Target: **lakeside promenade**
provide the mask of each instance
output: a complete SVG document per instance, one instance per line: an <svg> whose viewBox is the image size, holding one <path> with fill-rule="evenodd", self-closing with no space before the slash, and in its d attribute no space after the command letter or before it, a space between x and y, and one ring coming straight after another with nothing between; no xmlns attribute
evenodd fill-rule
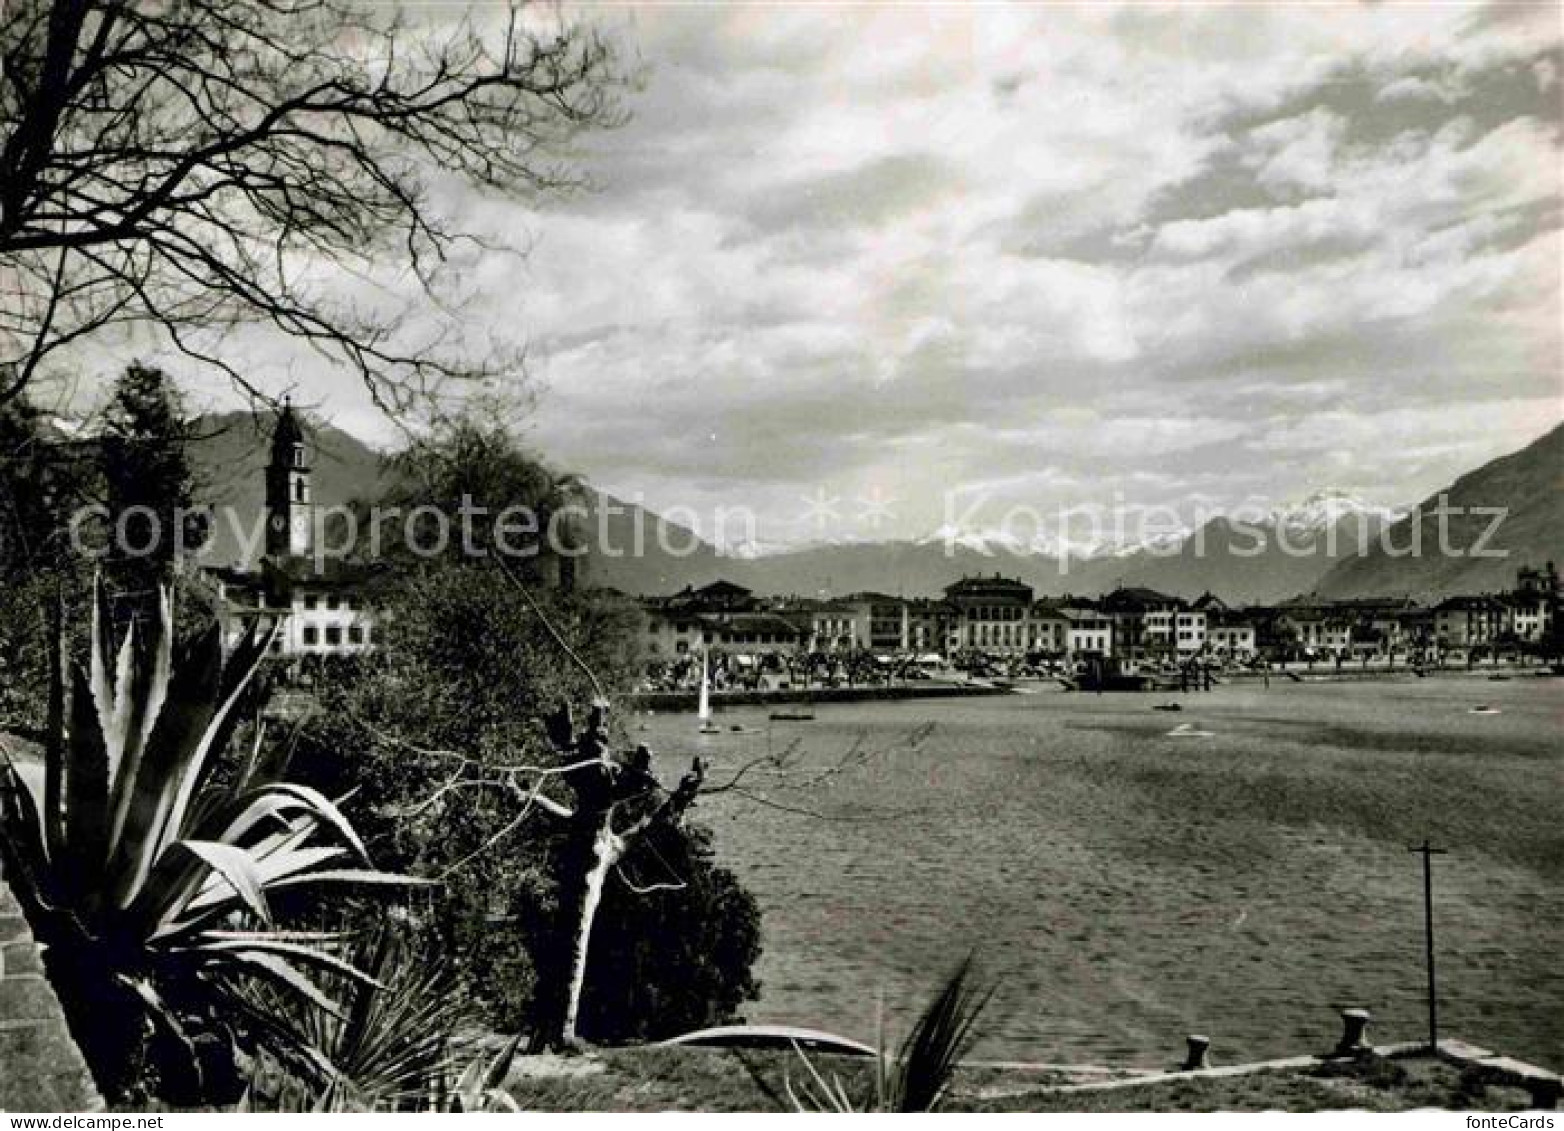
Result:
<svg viewBox="0 0 1564 1131"><path fill-rule="evenodd" d="M909 681L880 685L711 691L710 697L713 707L969 698L1058 689L1059 693L1092 694L1088 692L1068 692L1058 677L1036 677L993 682L969 682ZM1265 671L1234 671L1215 676L1217 685L1228 683L1251 685L1269 679L1286 683L1365 682L1406 682L1431 679L1560 678L1548 666L1528 665L1427 669L1420 673L1403 665L1392 668L1382 665L1344 665L1339 671L1331 665L1294 664ZM631 709L651 711L683 711L697 709L698 690L635 692L626 698ZM1194 694L1166 688L1156 690L1160 694ZM1147 694L1117 691L1108 694Z"/></svg>
<svg viewBox="0 0 1564 1131"><path fill-rule="evenodd" d="M908 681L887 685L711 691L710 698L713 707L878 701L936 698L965 698L1009 694L1010 688L982 683L947 683L928 681ZM639 692L628 696L629 705L638 710L665 711L693 710L697 707L698 690Z"/></svg>

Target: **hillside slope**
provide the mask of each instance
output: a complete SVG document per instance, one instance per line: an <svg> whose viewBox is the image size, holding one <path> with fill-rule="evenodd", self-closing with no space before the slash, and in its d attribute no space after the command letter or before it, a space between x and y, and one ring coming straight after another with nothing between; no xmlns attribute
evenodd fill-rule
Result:
<svg viewBox="0 0 1564 1131"><path fill-rule="evenodd" d="M669 593L688 584L702 585L730 572L713 547L652 512L588 488L584 503L591 515L586 524L590 551L583 575L589 584L617 588L634 593ZM264 470L270 455L272 416L241 411L203 416L193 421L190 455L197 483L197 497L217 510L206 562L217 565L250 564L246 543L259 538L264 502ZM378 499L394 484L394 474L389 458L351 435L316 418L306 418L314 500L318 510Z"/></svg>
<svg viewBox="0 0 1564 1131"><path fill-rule="evenodd" d="M264 470L269 459L273 419L270 415L239 411L198 417L191 424L196 437L189 449L198 498L217 510L206 560L217 565L246 564L245 541L255 539L264 503ZM377 498L389 483L386 457L348 433L312 418L307 419L314 499L320 508Z"/></svg>
<svg viewBox="0 0 1564 1131"><path fill-rule="evenodd" d="M1407 517L1389 527L1383 540L1364 555L1341 562L1320 580L1318 593L1329 598L1407 594L1424 599L1510 588L1519 565L1539 565L1548 560L1564 562L1564 427L1562 423L1523 449L1478 468L1426 500ZM1445 518L1446 544L1457 553L1441 553L1439 516L1435 512L1442 498L1456 513ZM1483 540L1495 518L1473 508L1501 508L1505 514L1484 547ZM1485 556L1472 556L1480 548Z"/></svg>
<svg viewBox="0 0 1564 1131"><path fill-rule="evenodd" d="M1213 519L1169 554L1140 552L1125 561L1124 582L1191 599L1208 591L1231 604L1274 603L1314 589L1326 572L1372 543L1385 523L1376 515L1345 515L1327 527L1308 529L1289 528L1280 522L1239 526L1225 518Z"/></svg>

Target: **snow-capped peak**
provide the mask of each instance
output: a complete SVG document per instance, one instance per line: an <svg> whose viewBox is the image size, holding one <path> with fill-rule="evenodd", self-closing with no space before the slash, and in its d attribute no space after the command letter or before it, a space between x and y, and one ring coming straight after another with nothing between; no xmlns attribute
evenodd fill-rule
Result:
<svg viewBox="0 0 1564 1131"><path fill-rule="evenodd" d="M752 560L786 552L795 548L787 543L748 538L740 538L721 543L717 548L720 555L727 557L742 560Z"/></svg>
<svg viewBox="0 0 1564 1131"><path fill-rule="evenodd" d="M1336 527L1344 518L1357 517L1382 523L1394 522L1405 514L1401 509L1367 502L1343 491L1335 490L1322 490L1314 493L1303 499L1282 505L1272 510L1272 520L1275 525L1294 531L1323 531Z"/></svg>
<svg viewBox="0 0 1564 1131"><path fill-rule="evenodd" d="M1151 544L1147 542L1075 539L1065 535L1056 535L1044 529L978 528L946 524L917 540L918 545L937 544L960 547L987 556L1005 553L1021 556L1086 559L1113 556L1127 556ZM1181 542L1187 531L1153 539L1157 544Z"/></svg>
<svg viewBox="0 0 1564 1131"><path fill-rule="evenodd" d="M1030 552L1030 543L1010 531L967 528L947 523L921 538L916 540L918 544L938 544L961 547L986 555L991 555L997 552L1023 553Z"/></svg>

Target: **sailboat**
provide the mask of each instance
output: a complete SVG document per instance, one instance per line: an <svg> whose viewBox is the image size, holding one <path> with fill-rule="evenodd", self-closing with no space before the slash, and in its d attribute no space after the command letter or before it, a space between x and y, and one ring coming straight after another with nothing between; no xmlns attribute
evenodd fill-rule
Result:
<svg viewBox="0 0 1564 1131"><path fill-rule="evenodd" d="M712 720L712 713L710 701L709 657L707 653L703 652L702 674L699 695L698 707L699 733L706 734L719 733L720 729Z"/></svg>

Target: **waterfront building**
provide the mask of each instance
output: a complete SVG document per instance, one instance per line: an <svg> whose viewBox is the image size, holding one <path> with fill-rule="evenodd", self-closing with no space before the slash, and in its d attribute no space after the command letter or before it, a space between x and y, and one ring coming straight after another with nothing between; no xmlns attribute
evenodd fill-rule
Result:
<svg viewBox="0 0 1564 1131"><path fill-rule="evenodd" d="M1523 566L1518 570L1515 589L1503 598L1508 611L1509 629L1515 639L1534 644L1540 643L1552 637L1560 603L1560 579L1554 563L1549 561L1541 570Z"/></svg>
<svg viewBox="0 0 1564 1131"><path fill-rule="evenodd" d="M1556 602L1539 594L1510 593L1503 598L1507 611L1509 628L1516 639L1528 643L1539 643L1548 637L1551 631Z"/></svg>
<svg viewBox="0 0 1564 1131"><path fill-rule="evenodd" d="M764 611L739 611L719 617L701 615L702 643L708 646L744 656L774 655L794 652L806 638L789 619L776 613Z"/></svg>
<svg viewBox="0 0 1564 1131"><path fill-rule="evenodd" d="M809 639L808 631L800 628L794 619L782 613L759 609L747 610L731 609L714 613L643 602L643 649L649 659L666 660L695 655L706 649L718 649L745 654L776 654L792 652Z"/></svg>
<svg viewBox="0 0 1564 1131"><path fill-rule="evenodd" d="M1207 614L1204 610L1188 609L1181 609L1174 614L1174 643L1177 654L1182 657L1189 657L1206 649L1208 626Z"/></svg>
<svg viewBox="0 0 1564 1131"><path fill-rule="evenodd" d="M1356 655L1372 658L1393 656L1411 652L1415 649L1408 629L1416 622L1407 616L1420 608L1416 602L1407 597L1397 598L1371 598L1339 602L1339 607L1355 616L1352 647Z"/></svg>
<svg viewBox="0 0 1564 1131"><path fill-rule="evenodd" d="M945 588L945 601L956 610L956 639L957 647L1001 654L1022 654L1028 646L1028 614L1033 601L1033 589L1019 580L1004 578L997 573L990 577L966 577Z"/></svg>
<svg viewBox="0 0 1564 1131"><path fill-rule="evenodd" d="M1065 606L1058 611L1067 621L1066 652L1070 659L1104 658L1115 654L1118 626L1115 618L1100 609L1084 606Z"/></svg>
<svg viewBox="0 0 1564 1131"><path fill-rule="evenodd" d="M750 589L726 580L720 579L699 588L689 586L662 601L663 605L670 610L716 616L739 612L754 611L761 604Z"/></svg>
<svg viewBox="0 0 1564 1131"><path fill-rule="evenodd" d="M959 613L955 606L944 600L923 598L906 601L909 651L920 655L937 654L944 657L959 647L958 636Z"/></svg>
<svg viewBox="0 0 1564 1131"><path fill-rule="evenodd" d="M1351 649L1354 614L1342 611L1334 602L1324 602L1308 597L1285 602L1279 608L1280 624L1291 636L1296 645L1306 656L1319 657L1324 656L1335 657L1348 655Z"/></svg>
<svg viewBox="0 0 1564 1131"><path fill-rule="evenodd" d="M1126 659L1169 658L1182 649L1178 645L1176 617L1186 606L1179 598L1142 587L1119 587L1103 597L1099 608L1113 619L1117 654ZM1185 642L1192 640L1196 624L1191 620L1183 626L1186 633ZM1203 616L1200 634L1203 642Z"/></svg>
<svg viewBox="0 0 1564 1131"><path fill-rule="evenodd" d="M726 580L642 603L648 612L647 641L652 655L680 655L702 645L762 653L803 648L818 652L872 651L881 655L947 655L966 649L1010 656L1037 654L1061 658L1113 657L1125 661L1181 661L1204 655L1241 663L1262 655L1274 661L1299 658L1379 660L1404 656L1409 663L1422 663L1438 651L1541 643L1554 633L1559 601L1558 577L1551 564L1544 570L1521 568L1513 591L1499 595L1455 596L1430 609L1405 596L1323 600L1308 594L1274 606L1234 608L1210 591L1191 602L1146 588L1120 587L1097 601L1070 597L1034 600L1030 585L1000 575L965 577L946 588L944 599L907 599L869 590L831 601L791 598L762 602L749 590Z"/></svg>
<svg viewBox="0 0 1564 1131"><path fill-rule="evenodd" d="M1258 654L1258 636L1256 620L1244 611L1230 609L1218 602L1216 606L1207 606L1205 613L1207 620L1205 646L1210 653L1222 660L1246 661Z"/></svg>
<svg viewBox="0 0 1564 1131"><path fill-rule="evenodd" d="M900 598L874 592L862 592L845 597L838 603L853 610L856 640L859 645L877 653L890 654L907 652L910 648L909 613L908 603Z"/></svg>
<svg viewBox="0 0 1564 1131"><path fill-rule="evenodd" d="M1434 608L1434 625L1435 637L1440 648L1466 650L1491 647L1499 641L1509 622L1508 609L1505 603L1492 595L1450 597Z"/></svg>
<svg viewBox="0 0 1564 1131"><path fill-rule="evenodd" d="M1070 649L1071 618L1055 603L1044 599L1033 604L1029 616L1029 650L1056 657L1065 655Z"/></svg>
<svg viewBox="0 0 1564 1131"><path fill-rule="evenodd" d="M656 602L643 602L643 649L648 656L660 660L683 656L692 653L702 643L704 626L697 614L673 609Z"/></svg>
<svg viewBox="0 0 1564 1131"><path fill-rule="evenodd" d="M864 626L860 624L857 609L847 604L834 601L800 598L785 598L772 604L769 610L789 621L806 647L813 652L831 653L851 650L857 646Z"/></svg>

